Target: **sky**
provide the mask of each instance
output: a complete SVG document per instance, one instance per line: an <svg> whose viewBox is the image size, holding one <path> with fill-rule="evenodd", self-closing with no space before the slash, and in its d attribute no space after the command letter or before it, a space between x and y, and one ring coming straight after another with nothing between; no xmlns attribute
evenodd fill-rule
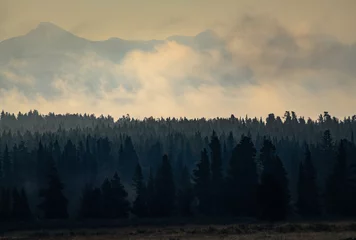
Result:
<svg viewBox="0 0 356 240"><path fill-rule="evenodd" d="M226 0L153 0L149 1L137 0L33 0L29 1L13 0L0 0L0 41L27 33L41 22L52 22L78 36L92 40L103 40L115 37L140 40L163 39L173 35L195 35L207 29L213 29L223 41L231 57L228 61L219 50L214 49L204 52L173 42L168 41L156 47L155 52L133 51L128 53L121 63L114 63L92 53L77 56L79 73L72 69L50 81L53 87L62 93L56 98L47 98L39 90L35 98L27 97L18 85L26 86L37 80L29 73L18 71L30 64L19 59L1 66L0 71L12 84L11 88L0 88L0 104L12 112L24 111L35 108L44 113L55 111L62 113L69 112L83 112L99 114L108 114L118 117L127 113L135 117L155 116L226 117L233 113L238 116L252 115L265 116L271 112L282 114L286 110L293 110L301 115L314 118L320 113L327 111L339 117L356 114L354 110L356 103L356 33L354 29L356 0L292 0L288 1ZM88 99L87 80L94 73L87 70L93 66L100 89ZM120 81L133 81L139 86L135 91L129 91L121 86L118 80L111 80L120 76ZM229 74L238 84L221 84L221 79ZM199 79L203 83L193 87L189 79ZM109 89L104 87L109 80L114 82L115 88ZM111 79L105 79L109 72ZM120 102L118 98L126 100Z"/></svg>
<svg viewBox="0 0 356 240"><path fill-rule="evenodd" d="M0 0L0 38L4 39L26 33L40 22L51 21L80 36L91 39L101 40L113 37L120 37L128 39L151 39L156 38L160 39L171 35L178 34L188 35L195 34L207 28L229 28L233 23L246 14L265 15L276 19L292 30L301 32L310 30L316 32L320 32L336 36L342 41L350 43L356 41L356 32L352 30L352 23L356 21L354 11L356 7L356 0L292 0L288 1L278 0L263 1L257 0L178 0L153 0L149 1L139 0L78 0L74 1L68 0L33 0L29 1L15 0Z"/></svg>

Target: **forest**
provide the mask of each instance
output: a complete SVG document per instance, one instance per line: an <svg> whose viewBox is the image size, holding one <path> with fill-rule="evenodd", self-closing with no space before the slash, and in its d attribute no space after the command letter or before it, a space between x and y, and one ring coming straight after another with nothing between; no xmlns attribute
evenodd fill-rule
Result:
<svg viewBox="0 0 356 240"><path fill-rule="evenodd" d="M43 219L111 219L197 217L205 216L222 217L237 217L270 221L282 221L293 218L302 219L347 219L356 217L356 147L354 137L356 130L356 115L339 119L324 111L316 120L298 117L296 113L288 111L282 116L270 114L265 118L237 117L208 119L166 118L156 118L135 119L127 115L115 120L110 116L71 114L64 115L51 113L44 115L35 110L27 113L14 114L2 111L0 118L0 221L35 221Z"/></svg>

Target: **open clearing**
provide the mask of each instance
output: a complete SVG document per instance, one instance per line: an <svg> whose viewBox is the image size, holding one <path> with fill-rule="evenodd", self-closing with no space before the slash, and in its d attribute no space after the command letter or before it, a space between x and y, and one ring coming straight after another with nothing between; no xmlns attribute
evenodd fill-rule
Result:
<svg viewBox="0 0 356 240"><path fill-rule="evenodd" d="M56 240L69 239L82 240L86 239L93 240L114 240L119 239L142 240L148 239L157 240L203 240L218 239L255 240L259 239L280 240L308 239L319 240L356 240L356 223L319 223L297 224L289 223L287 224L253 224L225 225L197 226L156 227L134 227L112 228L88 229L45 230L39 231L31 231L11 232L5 233L1 239L17 239L21 240L34 239L40 239L47 240L52 239Z"/></svg>

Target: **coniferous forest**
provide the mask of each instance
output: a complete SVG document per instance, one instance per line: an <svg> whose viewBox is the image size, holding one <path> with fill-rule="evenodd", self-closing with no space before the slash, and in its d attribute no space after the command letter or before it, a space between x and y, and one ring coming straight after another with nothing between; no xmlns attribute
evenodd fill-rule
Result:
<svg viewBox="0 0 356 240"><path fill-rule="evenodd" d="M43 219L121 219L144 218L173 218L177 217L196 218L204 216L221 217L237 217L267 221L281 221L291 219L348 219L356 217L356 147L354 137L356 130L356 116L338 119L325 112L315 120L299 117L293 112L287 112L282 116L269 115L265 118L237 117L208 119L167 118L138 120L126 115L116 121L111 117L73 114L61 115L52 114L42 115L35 111L15 115L2 111L0 121L0 221L35 221Z"/></svg>

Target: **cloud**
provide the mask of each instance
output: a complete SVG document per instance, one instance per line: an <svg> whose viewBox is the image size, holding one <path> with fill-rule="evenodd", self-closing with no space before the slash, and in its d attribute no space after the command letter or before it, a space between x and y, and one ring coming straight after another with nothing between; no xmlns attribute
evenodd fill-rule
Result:
<svg viewBox="0 0 356 240"><path fill-rule="evenodd" d="M356 74L354 65L356 58L355 45L342 43L331 36L311 33L306 29L302 30L288 29L275 20L261 16L246 16L229 31L221 36L226 45L222 47L200 49L174 41L167 41L155 46L153 51L134 50L128 53L121 62L116 63L93 51L89 51L84 54L72 53L65 56L68 61L61 62L46 82L37 83L37 78L29 73L43 72L27 60L13 62L0 69L0 101L5 110L14 112L36 109L43 113L55 111L59 113L74 112L82 113L109 114L115 117L119 117L127 113L134 117L163 116L211 117L222 116L228 117L232 113L238 116L265 116L271 112L282 115L285 110L292 110L302 115L314 117L325 110L340 117L355 114L353 108L356 103ZM28 94L24 86L31 86L32 92ZM5 87L1 76L5 76L7 83Z"/></svg>

